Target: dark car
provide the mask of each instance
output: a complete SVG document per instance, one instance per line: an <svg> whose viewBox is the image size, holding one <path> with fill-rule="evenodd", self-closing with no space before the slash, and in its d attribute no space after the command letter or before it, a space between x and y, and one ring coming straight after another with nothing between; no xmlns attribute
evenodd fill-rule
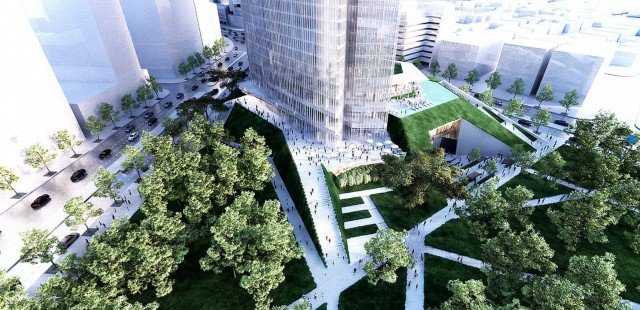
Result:
<svg viewBox="0 0 640 310"><path fill-rule="evenodd" d="M50 202L52 200L51 199L50 195L46 194L43 194L35 199L32 203L31 206L31 208L36 209L38 209L44 206Z"/></svg>
<svg viewBox="0 0 640 310"><path fill-rule="evenodd" d="M106 159L107 158L111 156L112 150L110 149L104 149L99 155L99 159L102 160Z"/></svg>
<svg viewBox="0 0 640 310"><path fill-rule="evenodd" d="M197 85L193 85L191 88L192 92L193 91L197 90L199 86Z"/></svg>
<svg viewBox="0 0 640 310"><path fill-rule="evenodd" d="M62 245L64 249L69 249L72 244L80 237L79 233L72 233L70 234L65 236L60 242Z"/></svg>
<svg viewBox="0 0 640 310"><path fill-rule="evenodd" d="M148 119L154 116L154 112L150 111L144 113L144 118L147 119Z"/></svg>
<svg viewBox="0 0 640 310"><path fill-rule="evenodd" d="M226 56L224 60L227 61L231 58L227 56L227 58Z"/></svg>
<svg viewBox="0 0 640 310"><path fill-rule="evenodd" d="M245 43L245 40L241 40L240 43L243 44Z"/></svg>
<svg viewBox="0 0 640 310"><path fill-rule="evenodd" d="M150 126L152 126L156 124L158 120L158 118L154 117L153 117L149 119L147 123Z"/></svg>
<svg viewBox="0 0 640 310"><path fill-rule="evenodd" d="M234 53L233 56L233 57L237 57L238 55L238 53Z"/></svg>
<svg viewBox="0 0 640 310"><path fill-rule="evenodd" d="M574 136L572 136L567 140L574 143L578 143L578 139Z"/></svg>
<svg viewBox="0 0 640 310"><path fill-rule="evenodd" d="M212 95L217 95L219 92L220 91L216 88L211 91Z"/></svg>
<svg viewBox="0 0 640 310"><path fill-rule="evenodd" d="M201 81L202 85L203 84L207 82L207 79L206 78L202 78Z"/></svg>
<svg viewBox="0 0 640 310"><path fill-rule="evenodd" d="M220 67L224 64L221 63L218 63L217 66Z"/></svg>
<svg viewBox="0 0 640 310"><path fill-rule="evenodd" d="M233 48L235 49L233 50L236 50L237 52L238 48L237 46Z"/></svg>
<svg viewBox="0 0 640 310"><path fill-rule="evenodd" d="M217 76L213 76L209 79L211 82L215 82L219 81L219 77Z"/></svg>
<svg viewBox="0 0 640 310"><path fill-rule="evenodd" d="M554 120L553 123L554 123L561 126L566 127L570 126L569 125L569 123L563 120Z"/></svg>
<svg viewBox="0 0 640 310"><path fill-rule="evenodd" d="M243 61L239 61L238 64L240 68L243 64Z"/></svg>
<svg viewBox="0 0 640 310"><path fill-rule="evenodd" d="M176 95L177 100L178 99L180 99L184 98L184 93L180 92Z"/></svg>
<svg viewBox="0 0 640 310"><path fill-rule="evenodd" d="M518 119L518 124L522 125L526 127L530 127L532 126L532 122L528 120L520 119L519 121Z"/></svg>
<svg viewBox="0 0 640 310"><path fill-rule="evenodd" d="M133 124L129 124L131 125L126 125L125 128L125 132L127 132L127 133L132 131L137 127Z"/></svg>
<svg viewBox="0 0 640 310"><path fill-rule="evenodd" d="M479 93L475 93L474 95L473 93L473 97L477 99L481 98L480 97L480 94Z"/></svg>
<svg viewBox="0 0 640 310"><path fill-rule="evenodd" d="M74 183L79 181L83 179L87 176L87 173L85 169L79 169L73 173L70 179Z"/></svg>
<svg viewBox="0 0 640 310"><path fill-rule="evenodd" d="M204 74L206 73L202 72L198 74L199 77L203 77L206 75Z"/></svg>
<svg viewBox="0 0 640 310"><path fill-rule="evenodd" d="M164 108L168 109L169 108L173 106L173 103L171 101L167 101L169 102L166 102L163 104Z"/></svg>

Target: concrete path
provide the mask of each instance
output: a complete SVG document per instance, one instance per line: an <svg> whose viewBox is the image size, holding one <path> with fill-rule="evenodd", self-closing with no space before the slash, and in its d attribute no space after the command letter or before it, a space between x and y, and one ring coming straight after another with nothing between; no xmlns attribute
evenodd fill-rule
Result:
<svg viewBox="0 0 640 310"><path fill-rule="evenodd" d="M391 188L385 187L382 187L378 188L360 191L340 194L339 197L342 200L357 197L363 197L393 191Z"/></svg>

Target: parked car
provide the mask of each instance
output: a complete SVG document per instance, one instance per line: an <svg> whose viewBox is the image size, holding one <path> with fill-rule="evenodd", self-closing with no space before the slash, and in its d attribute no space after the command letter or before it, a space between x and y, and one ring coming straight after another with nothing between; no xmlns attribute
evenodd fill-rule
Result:
<svg viewBox="0 0 640 310"><path fill-rule="evenodd" d="M32 203L31 206L32 209L38 209L44 206L50 202L52 200L51 199L50 195L46 194L43 194L35 199Z"/></svg>
<svg viewBox="0 0 640 310"><path fill-rule="evenodd" d="M202 85L203 84L207 82L207 79L206 78L202 78L201 81Z"/></svg>
<svg viewBox="0 0 640 310"><path fill-rule="evenodd" d="M226 56L224 60L227 61L231 58L227 56L227 58Z"/></svg>
<svg viewBox="0 0 640 310"><path fill-rule="evenodd" d="M244 44L245 42L244 38L243 40L240 41L241 44Z"/></svg>
<svg viewBox="0 0 640 310"><path fill-rule="evenodd" d="M155 125L157 123L158 119L159 118L153 117L151 118L147 121L147 123L150 127L151 126Z"/></svg>
<svg viewBox="0 0 640 310"><path fill-rule="evenodd" d="M219 93L219 89L215 88L211 91L212 95L217 95Z"/></svg>
<svg viewBox="0 0 640 310"><path fill-rule="evenodd" d="M235 48L234 46L234 50L238 51L237 50L239 49L237 45Z"/></svg>
<svg viewBox="0 0 640 310"><path fill-rule="evenodd" d="M179 99L183 99L184 97L184 93L180 92L178 94L177 92L176 98Z"/></svg>
<svg viewBox="0 0 640 310"><path fill-rule="evenodd" d="M137 127L133 124L128 124L130 125L126 125L125 128L125 132L127 132L127 133L132 131Z"/></svg>
<svg viewBox="0 0 640 310"><path fill-rule="evenodd" d="M105 149L98 156L100 160L103 160L111 156L112 150L110 149Z"/></svg>
<svg viewBox="0 0 640 310"><path fill-rule="evenodd" d="M473 93L473 97L477 99L481 98L480 97L480 94L479 93L475 93L474 95Z"/></svg>
<svg viewBox="0 0 640 310"><path fill-rule="evenodd" d="M128 137L128 141L131 142L136 141L139 137L140 136L138 132L135 132L131 133Z"/></svg>
<svg viewBox="0 0 640 310"><path fill-rule="evenodd" d="M197 90L199 86L196 84L194 84L191 88L192 92L193 91Z"/></svg>
<svg viewBox="0 0 640 310"><path fill-rule="evenodd" d="M238 53L234 53L233 56L233 57L237 57L238 55Z"/></svg>
<svg viewBox="0 0 640 310"><path fill-rule="evenodd" d="M557 119L559 120L554 120L553 123L554 123L561 126L566 127L570 126L569 125L569 123L564 120L561 120Z"/></svg>
<svg viewBox="0 0 640 310"><path fill-rule="evenodd" d="M72 233L68 235L67 235L60 241L64 249L69 249L72 244L80 237L79 233Z"/></svg>
<svg viewBox="0 0 640 310"><path fill-rule="evenodd" d="M495 106L502 107L503 105L504 104L500 101L495 100L494 103Z"/></svg>
<svg viewBox="0 0 640 310"><path fill-rule="evenodd" d="M87 173L85 169L80 169L76 171L75 171L70 178L71 181L75 183L83 179L87 176Z"/></svg>
<svg viewBox="0 0 640 310"><path fill-rule="evenodd" d="M221 67L223 64L221 62L217 64L217 67Z"/></svg>
<svg viewBox="0 0 640 310"><path fill-rule="evenodd" d="M526 127L530 127L532 126L532 122L528 120L523 119L519 119L518 121L518 125L519 124Z"/></svg>
<svg viewBox="0 0 640 310"><path fill-rule="evenodd" d="M154 112L150 111L144 113L144 118L147 119L148 119L154 116Z"/></svg>
<svg viewBox="0 0 640 310"><path fill-rule="evenodd" d="M165 109L167 109L173 106L173 103L170 101L166 102L163 104L163 105Z"/></svg>
<svg viewBox="0 0 640 310"><path fill-rule="evenodd" d="M578 143L578 139L574 136L572 136L567 140L573 143Z"/></svg>
<svg viewBox="0 0 640 310"><path fill-rule="evenodd" d="M239 61L238 64L241 69L242 64L243 66L243 61Z"/></svg>

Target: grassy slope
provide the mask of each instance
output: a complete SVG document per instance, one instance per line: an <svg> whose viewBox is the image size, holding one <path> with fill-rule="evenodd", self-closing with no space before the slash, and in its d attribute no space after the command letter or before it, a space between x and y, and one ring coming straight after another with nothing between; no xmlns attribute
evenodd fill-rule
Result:
<svg viewBox="0 0 640 310"><path fill-rule="evenodd" d="M326 184L331 197L332 206L337 220L341 236L342 242L348 259L349 257L349 252L347 244L346 236L342 211L342 206L341 201L339 197L339 191L336 185L335 180L335 176L330 172L323 166L322 167Z"/></svg>
<svg viewBox="0 0 640 310"><path fill-rule="evenodd" d="M357 211L343 214L343 219L344 217L345 222L358 220L368 218L372 217L371 216L370 212L367 210L359 210L361 211Z"/></svg>
<svg viewBox="0 0 640 310"><path fill-rule="evenodd" d="M370 189L374 189L382 187L382 185L378 182L370 182L372 183L359 184L361 185L346 186L339 189L340 193L347 193L361 191Z"/></svg>
<svg viewBox="0 0 640 310"><path fill-rule="evenodd" d="M428 134L428 131L458 119L463 118L511 147L518 145L522 145L529 149L532 148L511 132L505 128L498 122L461 98L452 101L400 119L394 116L389 115L388 128L389 134L393 141L406 151L413 152L426 150L432 147L431 140Z"/></svg>
<svg viewBox="0 0 640 310"><path fill-rule="evenodd" d="M442 258L427 254L425 256L425 274L424 285L425 307L437 307L453 295L447 288L448 281L458 279L464 281L472 279L482 280L486 277L479 269L471 267Z"/></svg>
<svg viewBox="0 0 640 310"><path fill-rule="evenodd" d="M446 200L440 192L432 191L428 195L428 199L425 205L419 206L411 210L405 208L397 195L392 192L378 194L370 196L389 228L399 231L403 230L408 230L415 226L446 206Z"/></svg>
<svg viewBox="0 0 640 310"><path fill-rule="evenodd" d="M347 229L345 231L345 236L346 238L350 238L367 235L373 234L379 231L378 226L374 224L370 224L370 225L361 226L353 228Z"/></svg>
<svg viewBox="0 0 640 310"><path fill-rule="evenodd" d="M404 309L406 290L406 269L402 268L397 271L397 279L396 283L390 283L380 282L376 285L369 284L366 277L360 280L353 285L342 292L339 298L339 309L351 310L390 309Z"/></svg>
<svg viewBox="0 0 640 310"><path fill-rule="evenodd" d="M324 256L318 240L317 233L311 215L311 211L306 200L298 171L288 147L284 135L279 129L240 105L235 105L224 126L234 137L240 138L248 128L252 128L265 138L267 144L271 149L273 153L273 160L302 219L306 227L312 238L314 244L324 263Z"/></svg>
<svg viewBox="0 0 640 310"><path fill-rule="evenodd" d="M519 185L526 187L534 193L534 199L539 198L552 196L557 195L570 193L573 190L557 183L555 188L550 188L551 180L546 183L539 178L528 173L524 172L518 175L500 187L499 191L504 192L508 188L515 187Z"/></svg>
<svg viewBox="0 0 640 310"><path fill-rule="evenodd" d="M345 207L357 205L364 204L364 199L363 201L362 197L352 197L354 198L349 198L340 200L340 203L343 208Z"/></svg>

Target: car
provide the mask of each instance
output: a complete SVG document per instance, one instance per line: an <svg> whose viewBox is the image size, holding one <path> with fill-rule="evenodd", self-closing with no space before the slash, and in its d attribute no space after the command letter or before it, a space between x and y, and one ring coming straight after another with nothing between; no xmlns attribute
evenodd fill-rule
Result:
<svg viewBox="0 0 640 310"><path fill-rule="evenodd" d="M480 94L479 93L475 93L474 95L473 93L473 97L477 99L481 98L480 97Z"/></svg>
<svg viewBox="0 0 640 310"><path fill-rule="evenodd" d="M217 66L217 67L221 67L223 64L222 63L218 63Z"/></svg>
<svg viewBox="0 0 640 310"><path fill-rule="evenodd" d="M163 104L164 108L168 109L169 108L173 106L173 103L171 101L167 101L169 102L166 102Z"/></svg>
<svg viewBox="0 0 640 310"><path fill-rule="evenodd" d="M245 40L241 40L240 43L243 44L245 43Z"/></svg>
<svg viewBox="0 0 640 310"><path fill-rule="evenodd" d="M518 124L522 125L526 127L530 127L532 126L532 122L528 120L523 119L519 119L518 122Z"/></svg>
<svg viewBox="0 0 640 310"><path fill-rule="evenodd" d="M239 61L238 64L240 67L243 65L243 61Z"/></svg>
<svg viewBox="0 0 640 310"><path fill-rule="evenodd" d="M65 249L69 249L72 244L79 238L80 234L78 233L72 233L67 235L59 242L61 243L63 248Z"/></svg>
<svg viewBox="0 0 640 310"><path fill-rule="evenodd" d="M193 91L197 90L199 86L196 84L194 84L191 88L192 92Z"/></svg>
<svg viewBox="0 0 640 310"><path fill-rule="evenodd" d="M203 84L207 82L207 79L206 78L202 78L201 81L202 85Z"/></svg>
<svg viewBox="0 0 640 310"><path fill-rule="evenodd" d="M211 82L215 82L219 81L219 77L217 76L213 76L209 79Z"/></svg>
<svg viewBox="0 0 640 310"><path fill-rule="evenodd" d="M578 143L578 139L574 136L572 136L567 140L573 143Z"/></svg>
<svg viewBox="0 0 640 310"><path fill-rule="evenodd" d="M154 112L150 111L144 113L144 118L147 119L148 119L154 116Z"/></svg>
<svg viewBox="0 0 640 310"><path fill-rule="evenodd" d="M234 46L234 50L238 51L237 50L239 49L237 45L235 48Z"/></svg>
<svg viewBox="0 0 640 310"><path fill-rule="evenodd" d="M139 137L140 136L138 132L135 132L131 133L128 137L128 141L131 142L136 141Z"/></svg>
<svg viewBox="0 0 640 310"><path fill-rule="evenodd" d="M245 32L241 32L241 35L244 36L245 36Z"/></svg>
<svg viewBox="0 0 640 310"><path fill-rule="evenodd" d="M70 178L71 181L75 183L76 182L80 181L86 177L87 175L87 173L85 169L80 169L76 171L75 171Z"/></svg>
<svg viewBox="0 0 640 310"><path fill-rule="evenodd" d="M46 194L43 194L35 199L32 203L31 206L32 209L38 209L44 206L50 202L52 200L51 199L50 195Z"/></svg>
<svg viewBox="0 0 640 310"><path fill-rule="evenodd" d="M133 124L128 124L130 125L126 125L125 128L125 132L127 132L127 133L132 131L137 127Z"/></svg>
<svg viewBox="0 0 640 310"><path fill-rule="evenodd" d="M234 53L233 56L233 57L237 57L238 55L238 53Z"/></svg>
<svg viewBox="0 0 640 310"><path fill-rule="evenodd" d="M100 160L103 160L111 156L112 150L110 149L105 149L98 156Z"/></svg>
<svg viewBox="0 0 640 310"><path fill-rule="evenodd" d="M179 99L183 99L184 97L184 93L180 92L178 94L177 92L176 98Z"/></svg>
<svg viewBox="0 0 640 310"><path fill-rule="evenodd" d="M554 120L553 123L564 127L568 127L569 125L569 123L564 120L556 119L558 120Z"/></svg>
<svg viewBox="0 0 640 310"><path fill-rule="evenodd" d="M500 101L494 101L494 105L500 107L504 106L502 105L504 104Z"/></svg>
<svg viewBox="0 0 640 310"><path fill-rule="evenodd" d="M217 95L219 93L219 89L215 88L211 91L212 95Z"/></svg>
<svg viewBox="0 0 640 310"><path fill-rule="evenodd" d="M234 41L238 41L237 37L234 37Z"/></svg>
<svg viewBox="0 0 640 310"><path fill-rule="evenodd" d="M202 72L198 74L199 77L203 77L206 75L204 74L206 73Z"/></svg>
<svg viewBox="0 0 640 310"><path fill-rule="evenodd" d="M147 121L147 123L150 127L151 126L155 125L157 123L158 119L159 118L153 117L151 118Z"/></svg>
<svg viewBox="0 0 640 310"><path fill-rule="evenodd" d="M228 67L228 70L233 70L234 68L232 65Z"/></svg>
<svg viewBox="0 0 640 310"><path fill-rule="evenodd" d="M227 56L227 58L226 56L224 60L227 61L231 58Z"/></svg>

